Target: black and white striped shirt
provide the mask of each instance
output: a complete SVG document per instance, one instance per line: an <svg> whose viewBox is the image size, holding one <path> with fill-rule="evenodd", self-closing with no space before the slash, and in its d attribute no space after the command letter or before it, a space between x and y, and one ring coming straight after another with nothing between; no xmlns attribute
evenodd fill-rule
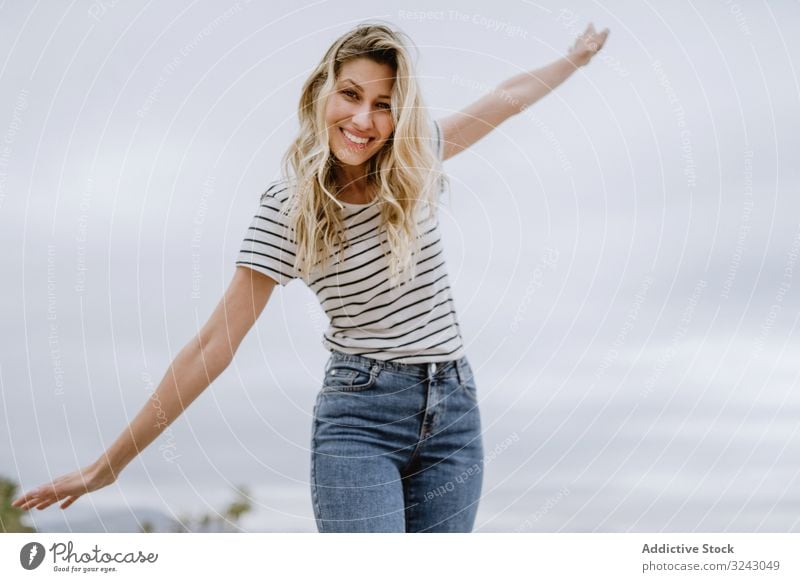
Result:
<svg viewBox="0 0 800 582"><path fill-rule="evenodd" d="M464 356L464 347L448 277L438 219L432 221L427 215L427 208L419 210L419 231L422 236L415 280L399 287L389 288L389 266L380 244L387 244L386 234L380 223L380 210L376 200L368 204L343 203L342 220L350 246L343 251L343 260L330 259L325 271L316 273L309 279L294 269L296 245L288 226L288 217L279 212L291 195L287 180L277 180L269 186L246 234L235 264L257 270L284 286L294 279L302 279L316 295L330 322L322 340L324 348L386 361L409 363L444 362ZM438 154L442 159L443 149L438 123L434 123Z"/></svg>

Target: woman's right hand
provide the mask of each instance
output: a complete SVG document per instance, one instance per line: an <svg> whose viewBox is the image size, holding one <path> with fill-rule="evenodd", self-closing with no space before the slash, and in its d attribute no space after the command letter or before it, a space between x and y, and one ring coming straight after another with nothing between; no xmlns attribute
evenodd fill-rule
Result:
<svg viewBox="0 0 800 582"><path fill-rule="evenodd" d="M66 509L83 495L111 484L117 479L106 466L96 463L73 472L61 476L49 483L30 490L13 501L12 506L25 511L34 508L42 510L60 500L64 500L60 507Z"/></svg>
<svg viewBox="0 0 800 582"><path fill-rule="evenodd" d="M66 509L83 495L113 483L119 473L139 452L143 450L172 422L176 419L229 364L237 348L264 308L278 281L247 267L239 266L228 289L207 323L196 337L183 348L170 367L150 400L98 461L80 470L58 477L50 483L30 490L13 501L12 506L26 511L33 508L42 510L62 499L61 509ZM114 459L113 471L107 459Z"/></svg>

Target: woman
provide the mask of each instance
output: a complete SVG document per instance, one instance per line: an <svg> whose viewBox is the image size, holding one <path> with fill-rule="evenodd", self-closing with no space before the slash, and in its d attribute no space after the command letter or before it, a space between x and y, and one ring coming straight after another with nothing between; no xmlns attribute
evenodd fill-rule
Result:
<svg viewBox="0 0 800 582"><path fill-rule="evenodd" d="M105 453L90 465L23 494L12 505L22 509L43 509L60 500L64 510L84 494L113 483L125 466L181 414L230 363L236 350L264 308L276 284L285 285L295 278L303 280L316 294L331 321L322 342L331 353L314 409L310 487L318 531L471 532L481 491L483 450L475 382L466 355L447 278L435 209L446 182L439 164L465 149L556 87L603 46L609 30L596 33L590 24L565 57L541 69L513 77L467 108L434 123L429 120L402 33L382 24L364 23L337 39L304 85L299 108L300 133L283 158L283 179L270 184L245 238L232 282L203 329L175 358L151 400Z"/></svg>

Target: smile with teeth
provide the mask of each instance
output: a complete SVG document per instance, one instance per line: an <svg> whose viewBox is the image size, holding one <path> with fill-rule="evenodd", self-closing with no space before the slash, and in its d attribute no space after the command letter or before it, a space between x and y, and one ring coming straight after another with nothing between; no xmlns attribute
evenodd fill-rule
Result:
<svg viewBox="0 0 800 582"><path fill-rule="evenodd" d="M342 128L342 132L346 139L355 147L359 149L363 149L369 141L370 141L374 138L360 138L354 135L346 130Z"/></svg>

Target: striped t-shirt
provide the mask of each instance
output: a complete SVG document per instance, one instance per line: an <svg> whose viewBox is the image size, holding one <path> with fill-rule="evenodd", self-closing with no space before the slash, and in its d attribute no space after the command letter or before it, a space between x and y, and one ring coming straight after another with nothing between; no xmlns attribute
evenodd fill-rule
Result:
<svg viewBox="0 0 800 582"><path fill-rule="evenodd" d="M264 194L243 242L236 263L267 275L283 286L295 279L303 280L316 295L329 319L329 325L322 338L325 349L360 355L380 360L407 363L445 362L464 356L464 347L448 277L438 219L432 221L419 204L420 255L416 262L416 278L400 287L389 288L389 265L380 244L387 245L387 236L380 224L380 210L376 200L367 204L343 203L342 220L350 246L343 251L343 261L331 257L324 272L315 272L310 281L294 268L296 245L288 226L288 216L279 213L291 194L286 179L272 182ZM443 159L443 147L438 123L434 123L438 156Z"/></svg>

